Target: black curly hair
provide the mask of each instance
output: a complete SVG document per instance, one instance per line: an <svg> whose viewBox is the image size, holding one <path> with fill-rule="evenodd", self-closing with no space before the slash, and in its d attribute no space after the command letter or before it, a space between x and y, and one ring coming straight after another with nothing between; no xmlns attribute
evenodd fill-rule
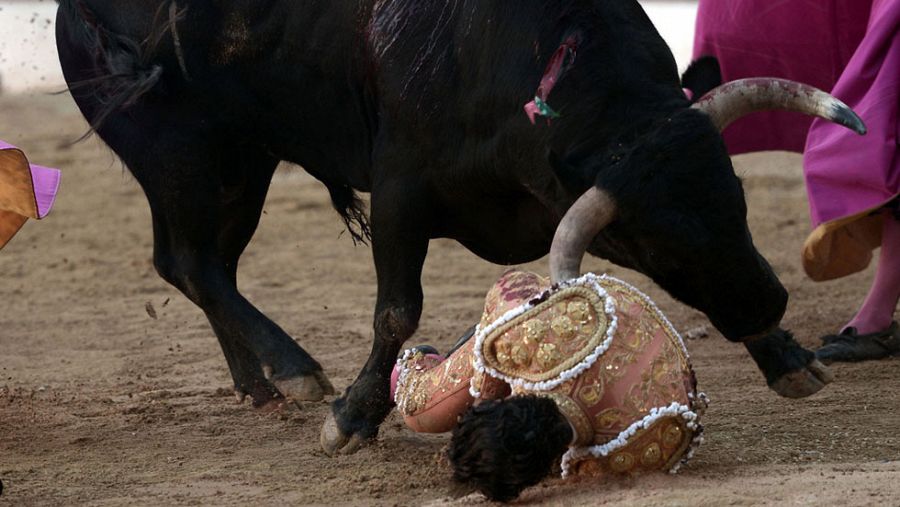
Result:
<svg viewBox="0 0 900 507"><path fill-rule="evenodd" d="M454 478L457 482L473 487L494 501L507 502L516 498L522 490L539 482L550 473L554 464L566 450L573 438L573 432L568 422L551 399L535 396L518 396L503 400L487 401L472 407L467 411L453 432L448 454L453 470Z"/></svg>

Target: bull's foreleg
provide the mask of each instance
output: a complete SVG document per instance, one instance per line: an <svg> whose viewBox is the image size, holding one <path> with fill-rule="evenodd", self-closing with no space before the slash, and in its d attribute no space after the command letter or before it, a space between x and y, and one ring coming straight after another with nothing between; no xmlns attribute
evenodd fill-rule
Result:
<svg viewBox="0 0 900 507"><path fill-rule="evenodd" d="M390 374L401 346L415 332L421 315L423 295L420 278L428 246L428 210L425 190L403 181L383 184L373 188L371 208L372 234L372 246L377 275L378 288L374 322L374 342L369 358L355 381L340 398L333 403L332 410L322 429L321 443L327 454L352 453L367 441L375 437L379 426L393 406L393 401L389 399L389 384Z"/></svg>

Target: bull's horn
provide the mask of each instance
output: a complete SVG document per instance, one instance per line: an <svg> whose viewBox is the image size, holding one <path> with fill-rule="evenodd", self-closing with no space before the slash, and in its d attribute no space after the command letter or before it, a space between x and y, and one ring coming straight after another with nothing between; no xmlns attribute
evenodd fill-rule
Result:
<svg viewBox="0 0 900 507"><path fill-rule="evenodd" d="M581 264L584 254L594 237L614 219L616 214L616 207L613 199L607 192L592 186L569 209L557 228L550 251L550 263L551 279L553 283L563 282L580 276Z"/></svg>
<svg viewBox="0 0 900 507"><path fill-rule="evenodd" d="M738 80L723 84L709 92L692 106L708 114L721 132L734 121L750 113L767 110L789 110L823 118L846 127L861 135L865 135L867 131L865 124L851 108L833 96L814 87L789 80L774 78L752 78Z"/></svg>

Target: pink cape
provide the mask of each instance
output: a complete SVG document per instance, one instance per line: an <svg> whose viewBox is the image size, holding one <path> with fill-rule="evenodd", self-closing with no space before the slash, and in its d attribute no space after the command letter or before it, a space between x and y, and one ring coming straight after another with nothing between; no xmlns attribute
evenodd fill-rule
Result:
<svg viewBox="0 0 900 507"><path fill-rule="evenodd" d="M754 76L776 76L808 83L831 92L852 107L862 117L870 132L863 138L841 127L821 120L812 121L793 113L761 113L738 121L724 133L731 154L765 150L806 151L804 165L813 229L803 252L804 267L811 278L818 280L832 279L864 269L871 260L871 250L879 245L882 215L869 215L900 195L900 158L897 150L900 91L900 0L789 0L778 2L767 0L700 0L694 56L713 55L719 58L725 81Z"/></svg>
<svg viewBox="0 0 900 507"><path fill-rule="evenodd" d="M49 213L53 205L58 189L60 178L59 170L28 163L27 159L22 151L0 139L0 249L4 246L24 224L27 218L42 219Z"/></svg>

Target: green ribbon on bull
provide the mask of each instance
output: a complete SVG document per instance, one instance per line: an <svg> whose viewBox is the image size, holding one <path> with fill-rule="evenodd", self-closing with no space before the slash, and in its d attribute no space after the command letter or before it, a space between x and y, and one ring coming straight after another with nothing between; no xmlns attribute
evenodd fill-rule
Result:
<svg viewBox="0 0 900 507"><path fill-rule="evenodd" d="M539 112L542 116L555 119L560 117L560 114L551 108L549 104L548 104L537 96L535 96L534 102L537 107Z"/></svg>

